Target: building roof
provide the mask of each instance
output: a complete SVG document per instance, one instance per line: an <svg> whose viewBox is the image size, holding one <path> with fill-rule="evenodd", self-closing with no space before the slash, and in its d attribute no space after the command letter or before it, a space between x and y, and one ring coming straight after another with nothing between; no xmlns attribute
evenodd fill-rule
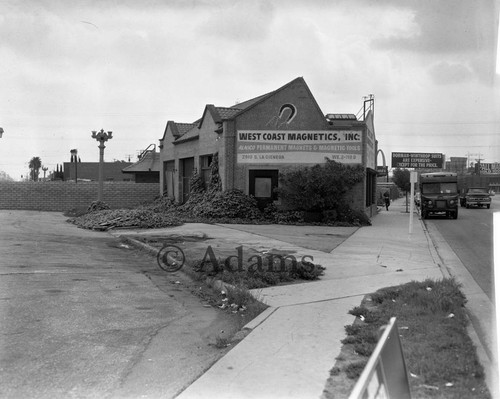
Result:
<svg viewBox="0 0 500 399"><path fill-rule="evenodd" d="M139 160L135 163L127 167L122 170L123 173L128 173L149 172L160 172L160 157L158 152L152 151L151 150L145 152Z"/></svg>
<svg viewBox="0 0 500 399"><path fill-rule="evenodd" d="M198 131L206 113L210 113L215 123L220 124L225 120L230 120L252 108L265 100L269 97L291 85L298 80L304 81L302 77L298 77L285 85L273 91L236 104L230 107L225 107L215 106L212 104L207 104L201 118L192 123L177 123L170 120L167 124L167 128L170 123L172 127L171 129L174 136L174 143L179 143L199 138Z"/></svg>

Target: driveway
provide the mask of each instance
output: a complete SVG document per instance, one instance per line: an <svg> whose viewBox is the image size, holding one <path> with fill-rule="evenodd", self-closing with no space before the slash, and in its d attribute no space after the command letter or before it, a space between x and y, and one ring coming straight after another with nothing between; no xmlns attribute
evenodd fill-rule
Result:
<svg viewBox="0 0 500 399"><path fill-rule="evenodd" d="M109 234L78 229L59 213L0 210L0 398L34 398L173 397L193 381L225 352L212 345L221 330L234 328L230 316L212 307L190 292L200 289L180 274L167 274L159 270L153 257L128 247Z"/></svg>

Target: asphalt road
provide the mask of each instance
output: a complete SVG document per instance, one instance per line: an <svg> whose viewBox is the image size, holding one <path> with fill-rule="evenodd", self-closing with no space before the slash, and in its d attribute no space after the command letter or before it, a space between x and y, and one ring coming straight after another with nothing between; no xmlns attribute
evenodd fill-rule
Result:
<svg viewBox="0 0 500 399"><path fill-rule="evenodd" d="M455 220L437 216L426 219L426 223L432 224L438 230L455 253L474 278L477 283L493 303L494 284L493 271L493 212L500 212L500 195L492 196L492 203L490 209L473 207L468 209L464 207L459 207L458 219Z"/></svg>
<svg viewBox="0 0 500 399"><path fill-rule="evenodd" d="M234 327L226 314L209 306L189 291L196 289L181 274L168 274L158 269L154 257L125 246L109 234L83 230L65 222L66 218L59 213L2 210L0 217L0 398L172 398L200 375L224 353L213 345L221 329Z"/></svg>

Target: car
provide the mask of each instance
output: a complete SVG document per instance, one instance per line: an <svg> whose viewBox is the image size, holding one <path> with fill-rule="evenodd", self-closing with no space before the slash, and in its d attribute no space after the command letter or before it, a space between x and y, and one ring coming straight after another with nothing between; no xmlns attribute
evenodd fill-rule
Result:
<svg viewBox="0 0 500 399"><path fill-rule="evenodd" d="M463 207L469 208L472 206L482 207L485 206L489 209L491 204L491 195L486 187L472 187L463 191L460 200L460 205Z"/></svg>

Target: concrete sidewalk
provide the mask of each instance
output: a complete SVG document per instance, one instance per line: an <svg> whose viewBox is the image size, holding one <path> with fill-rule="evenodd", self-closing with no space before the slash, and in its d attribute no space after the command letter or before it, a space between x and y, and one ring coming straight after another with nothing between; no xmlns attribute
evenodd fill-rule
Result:
<svg viewBox="0 0 500 399"><path fill-rule="evenodd" d="M254 294L271 307L246 326L252 332L177 397L183 398L319 398L341 348L341 341L345 336L344 326L353 323L354 317L347 312L361 303L364 296L381 288L429 278L438 279L449 275L423 223L415 212L412 234L409 234L409 219L404 198L394 202L388 211L382 210L372 221L372 226L360 228L312 227L299 226L217 225L189 224L169 229L167 234L206 234L212 238L263 251L274 249L292 251L297 259L305 255L313 257L315 262L327 268L320 281L254 290ZM153 234L149 231L131 232L125 234ZM327 241L323 245L317 244L318 236Z"/></svg>

